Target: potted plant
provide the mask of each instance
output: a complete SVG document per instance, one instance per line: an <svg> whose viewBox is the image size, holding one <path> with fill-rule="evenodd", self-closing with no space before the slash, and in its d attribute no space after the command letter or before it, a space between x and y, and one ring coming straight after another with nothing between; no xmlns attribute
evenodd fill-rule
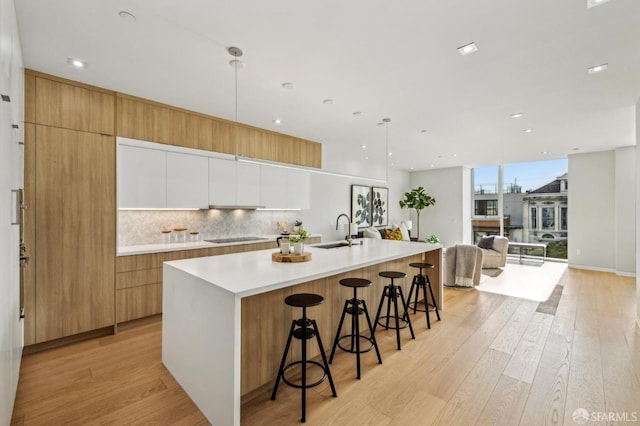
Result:
<svg viewBox="0 0 640 426"><path fill-rule="evenodd" d="M435 204L436 200L428 194L422 186L414 189L410 191L405 193L405 198L399 201L400 208L412 208L416 210L417 216L417 237L419 241L420 235L419 231L420 225L420 213L424 208Z"/></svg>
<svg viewBox="0 0 640 426"><path fill-rule="evenodd" d="M301 255L304 251L304 243L309 237L308 231L306 231L301 225L298 230L298 233L289 237L289 241L293 244L293 250L294 254Z"/></svg>

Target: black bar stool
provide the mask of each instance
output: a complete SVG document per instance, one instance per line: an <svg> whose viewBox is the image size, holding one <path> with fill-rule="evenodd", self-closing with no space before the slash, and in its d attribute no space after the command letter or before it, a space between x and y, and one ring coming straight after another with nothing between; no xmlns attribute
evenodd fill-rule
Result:
<svg viewBox="0 0 640 426"><path fill-rule="evenodd" d="M271 399L275 401L279 383L281 379L288 385L302 390L302 422L306 422L306 389L320 384L328 377L333 396L337 398L337 395L321 340L315 319L307 319L306 308L319 305L324 302L324 298L320 295L305 293L291 295L285 298L285 303L290 306L298 307L302 307L302 318L297 320L292 321L290 330L276 380L272 393ZM301 341L301 360L295 361L284 366L293 336ZM321 364L315 361L307 360L307 340L316 337L323 363ZM307 374L306 370L307 364L312 364L321 368L323 373L322 377L313 383L307 383ZM301 365L301 384L294 383L288 380L285 376L286 369L297 365Z"/></svg>
<svg viewBox="0 0 640 426"><path fill-rule="evenodd" d="M397 348L401 350L400 335L400 330L408 326L411 333L412 339L415 339L413 328L407 310L407 305L404 298L401 286L394 286L394 279L405 278L406 274L402 272L392 271L381 271L379 276L391 279L391 283L384 287L382 296L380 302L375 321L374 330L374 334L378 325L384 326L387 331L390 327L396 330ZM385 299L387 299L387 312L386 316L380 316ZM401 316L398 309L398 298L400 298L404 312ZM388 325L391 318L394 321L393 326ZM393 317L391 314L391 307L392 303L394 308ZM386 320L384 325L379 321Z"/></svg>
<svg viewBox="0 0 640 426"><path fill-rule="evenodd" d="M357 298L357 289L371 286L371 281L360 278L346 278L339 281L342 286L353 288L353 299L346 299L334 341L329 361L332 364L337 346L344 351L356 354L357 364L357 379L361 379L360 354L368 352L375 348L379 364L382 364L381 356L375 338L373 326L367 309L365 301ZM360 328L359 321L360 315L364 315L367 321L370 337L365 336L360 334ZM347 314L351 315L351 333L340 336L344 320ZM361 338L369 342L369 347L362 349L360 343ZM339 344L342 339L349 339L349 346L346 347Z"/></svg>
<svg viewBox="0 0 640 426"><path fill-rule="evenodd" d="M431 284L428 275L422 273L422 269L433 269L435 265L428 263L410 263L410 267L419 268L419 274L415 275L413 279L408 298L408 303L409 309L413 309L414 314L418 311L425 312L426 316L427 325L430 330L430 320L429 311L431 310L435 311L438 321L440 321L440 317L439 312ZM429 288L429 292L433 303L429 303L426 290L427 286ZM418 296L420 289L422 289L423 299L419 301ZM418 308L418 305L423 305L423 309ZM411 301L412 295L414 295L414 301Z"/></svg>

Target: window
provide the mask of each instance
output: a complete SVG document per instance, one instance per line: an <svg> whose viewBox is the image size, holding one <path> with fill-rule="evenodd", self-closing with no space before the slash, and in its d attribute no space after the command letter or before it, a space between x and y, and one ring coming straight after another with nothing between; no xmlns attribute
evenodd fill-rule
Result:
<svg viewBox="0 0 640 426"><path fill-rule="evenodd" d="M475 200L475 216L498 216L498 200Z"/></svg>
<svg viewBox="0 0 640 426"><path fill-rule="evenodd" d="M560 215L560 220L561 230L567 230L568 228L568 220L567 207L561 207L560 211L561 217Z"/></svg>
<svg viewBox="0 0 640 426"><path fill-rule="evenodd" d="M543 207L542 210L542 228L551 230L555 229L555 207Z"/></svg>
<svg viewBox="0 0 640 426"><path fill-rule="evenodd" d="M536 207L532 207L531 210L531 229L537 229L537 209Z"/></svg>

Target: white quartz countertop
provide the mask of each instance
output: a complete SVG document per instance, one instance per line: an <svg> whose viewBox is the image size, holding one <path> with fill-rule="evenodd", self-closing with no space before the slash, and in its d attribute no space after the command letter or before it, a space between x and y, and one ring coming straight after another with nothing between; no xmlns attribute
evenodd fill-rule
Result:
<svg viewBox="0 0 640 426"><path fill-rule="evenodd" d="M162 244L163 243L138 245L119 247L117 252L117 256L123 256L145 254L164 252L171 252L176 251L209 248L248 244L263 243L275 240L282 235L264 235L257 237L260 239L236 242L214 243L201 240L197 242L176 243ZM320 237L320 234L311 234L310 237ZM232 237L214 237L217 238L234 238Z"/></svg>
<svg viewBox="0 0 640 426"><path fill-rule="evenodd" d="M277 250L272 249L165 262L169 266L197 277L241 297L245 297L357 269L388 261L442 248L440 244L372 239L362 239L363 245L326 249L305 245L305 251L311 253L312 257L311 261L296 263L283 263L272 261L271 254Z"/></svg>

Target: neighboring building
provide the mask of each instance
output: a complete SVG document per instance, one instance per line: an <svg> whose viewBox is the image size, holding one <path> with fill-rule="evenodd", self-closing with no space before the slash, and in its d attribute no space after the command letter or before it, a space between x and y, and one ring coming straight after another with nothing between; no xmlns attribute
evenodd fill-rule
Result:
<svg viewBox="0 0 640 426"><path fill-rule="evenodd" d="M567 173L557 177L557 179L535 190L530 191L523 197L522 212L523 222L525 230L523 237L525 242L539 242L560 241L567 240L568 232L568 178Z"/></svg>
<svg viewBox="0 0 640 426"><path fill-rule="evenodd" d="M512 241L525 242L537 242L566 241L568 234L568 177L566 173L551 182L533 190L522 193L520 185L514 184L506 185L503 193L504 235ZM472 225L476 243L483 235L500 235L500 224L498 214L498 195L496 189L490 185L476 188L474 196L474 207Z"/></svg>
<svg viewBox="0 0 640 426"><path fill-rule="evenodd" d="M474 195L474 207L472 223L474 237L474 241L478 242L483 235L500 235L500 224L498 214L498 195L495 188L490 185L485 187L476 188ZM504 235L513 241L522 241L523 227L522 206L524 194L521 191L521 186L514 184L509 184L505 186L503 193L503 208L504 216L503 223Z"/></svg>

